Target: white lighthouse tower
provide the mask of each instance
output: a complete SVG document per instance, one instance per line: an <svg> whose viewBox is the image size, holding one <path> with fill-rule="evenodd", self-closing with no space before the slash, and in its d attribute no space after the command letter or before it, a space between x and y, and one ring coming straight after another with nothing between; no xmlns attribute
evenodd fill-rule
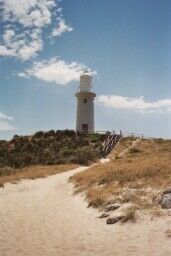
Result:
<svg viewBox="0 0 171 256"><path fill-rule="evenodd" d="M77 115L76 126L76 130L82 132L82 131L89 132L94 132L94 99L96 96L97 95L93 92L92 91L92 78L91 74L87 71L84 71L82 75L80 77L80 85L79 90L75 95L77 98Z"/></svg>

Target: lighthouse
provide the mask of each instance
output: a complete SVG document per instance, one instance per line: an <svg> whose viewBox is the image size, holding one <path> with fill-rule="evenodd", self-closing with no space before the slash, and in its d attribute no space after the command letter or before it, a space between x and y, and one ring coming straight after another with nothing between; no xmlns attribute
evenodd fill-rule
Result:
<svg viewBox="0 0 171 256"><path fill-rule="evenodd" d="M97 95L93 92L92 91L92 76L88 71L84 71L82 75L80 77L80 85L78 91L75 95L77 99L77 111L76 126L76 130L80 132L94 132L94 99L96 96Z"/></svg>

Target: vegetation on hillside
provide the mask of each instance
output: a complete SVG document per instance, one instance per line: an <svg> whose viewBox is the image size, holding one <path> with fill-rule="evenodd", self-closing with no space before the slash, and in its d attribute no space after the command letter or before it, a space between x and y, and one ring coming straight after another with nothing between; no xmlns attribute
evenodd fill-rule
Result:
<svg viewBox="0 0 171 256"><path fill-rule="evenodd" d="M0 176L5 174L11 173L11 169L22 168L26 166L33 165L56 165L70 163L87 165L92 162L98 158L96 147L97 148L99 144L103 142L105 135L95 134L84 134L80 133L76 134L75 131L69 130L59 131L52 131L46 132L38 132L31 136L14 136L11 141L0 140Z"/></svg>
<svg viewBox="0 0 171 256"><path fill-rule="evenodd" d="M75 175L71 178L75 185L76 191L85 191L87 199L90 206L103 208L111 201L114 203L122 203L120 204L129 203L134 204L134 210L139 209L151 209L155 198L160 193L161 195L161 189L171 185L171 160L170 156L171 150L171 140L156 139L152 140L143 139L139 141L135 146L131 147L130 146L133 140L132 138L123 138L110 155L111 161L107 163L94 166L90 168L90 169ZM122 150L126 152L122 157L118 157ZM129 150L125 151L126 147L130 147ZM115 156L117 151L117 157Z"/></svg>

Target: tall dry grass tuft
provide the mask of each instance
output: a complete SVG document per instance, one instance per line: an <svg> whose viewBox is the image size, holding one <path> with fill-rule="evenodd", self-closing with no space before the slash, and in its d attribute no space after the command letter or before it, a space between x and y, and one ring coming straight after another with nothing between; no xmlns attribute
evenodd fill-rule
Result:
<svg viewBox="0 0 171 256"><path fill-rule="evenodd" d="M128 221L135 222L137 218L137 211L138 207L134 205L132 206L131 206L125 209L124 212L124 218L122 220L123 223L128 222Z"/></svg>

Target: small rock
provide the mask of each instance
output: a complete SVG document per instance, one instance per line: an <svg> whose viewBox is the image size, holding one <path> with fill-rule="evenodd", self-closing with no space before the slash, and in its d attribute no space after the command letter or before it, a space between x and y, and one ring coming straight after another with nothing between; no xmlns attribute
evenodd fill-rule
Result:
<svg viewBox="0 0 171 256"><path fill-rule="evenodd" d="M163 195L167 194L171 194L171 187L167 188L167 189L163 191Z"/></svg>
<svg viewBox="0 0 171 256"><path fill-rule="evenodd" d="M108 218L106 222L106 224L114 224L118 222L124 218L124 217L122 214L121 216L117 216Z"/></svg>
<svg viewBox="0 0 171 256"><path fill-rule="evenodd" d="M163 209L170 209L171 207L171 193L167 194L166 193L163 197L162 195L161 205Z"/></svg>
<svg viewBox="0 0 171 256"><path fill-rule="evenodd" d="M117 204L113 204L111 205L107 205L105 208L105 212L113 211L118 209L121 205Z"/></svg>
<svg viewBox="0 0 171 256"><path fill-rule="evenodd" d="M110 216L109 214L105 213L103 213L103 214L98 217L101 218L106 218Z"/></svg>

